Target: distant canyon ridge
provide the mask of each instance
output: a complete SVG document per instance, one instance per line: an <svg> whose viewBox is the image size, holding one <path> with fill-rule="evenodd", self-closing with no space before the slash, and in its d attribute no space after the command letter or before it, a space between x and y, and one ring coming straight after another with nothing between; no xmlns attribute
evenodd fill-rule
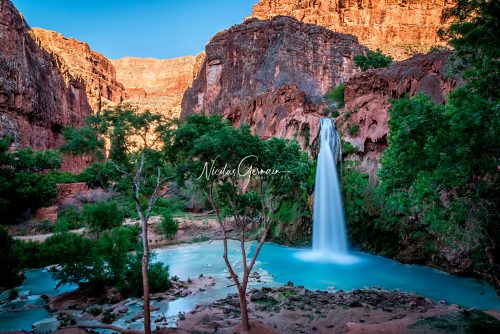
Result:
<svg viewBox="0 0 500 334"><path fill-rule="evenodd" d="M101 106L128 103L141 110L149 110L174 118L195 113L222 114L234 124L250 123L253 132L263 137L298 138L303 147L312 152L317 138L320 117L324 117L328 106L321 97L341 82L346 84L346 107L341 112L347 112L347 106L358 112L349 122L339 119L343 132L354 121L361 129L357 135L344 134L360 151L359 159L366 159L367 150L383 147L386 139L388 98L425 90L440 103L454 83L445 80L443 73L444 55L419 56L412 60L394 63L389 69L362 72L354 65L353 56L368 49L380 49L398 59L404 59L414 53L443 43L437 36L442 10L453 4L452 0L306 0L262 0L255 5L251 16L242 23L217 34L200 54L172 59L130 58L110 60L94 50L87 44L48 30L31 28L10 0L0 0L0 136L9 135L13 138L13 148L31 146L36 149L56 148L62 143L61 131L64 126L82 126L85 118ZM63 169L75 171L83 169L90 162L82 158L66 157ZM376 165L377 153L373 158L366 166Z"/></svg>

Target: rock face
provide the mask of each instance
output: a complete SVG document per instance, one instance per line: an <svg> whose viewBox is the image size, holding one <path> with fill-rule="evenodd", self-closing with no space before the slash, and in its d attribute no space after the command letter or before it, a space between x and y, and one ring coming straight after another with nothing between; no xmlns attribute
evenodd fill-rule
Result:
<svg viewBox="0 0 500 334"><path fill-rule="evenodd" d="M319 26L302 23L289 17L276 17L270 20L249 20L216 35L206 47L204 61L192 87L186 91L182 104L182 115L201 113L208 115L219 113L223 115L235 124L248 123L253 132L264 137L273 136L291 138L298 133L301 145L310 144L317 138L322 96L338 84L345 81L356 72L353 62L353 56L367 49L358 43L354 36L335 33Z"/></svg>
<svg viewBox="0 0 500 334"><path fill-rule="evenodd" d="M176 58L163 60L150 58L124 58L111 61L115 68L118 81L124 85L125 89L125 101L142 110L149 110L156 113L160 113L174 118L178 118L180 113L182 97L185 91L192 83L195 76L197 57L193 56Z"/></svg>
<svg viewBox="0 0 500 334"><path fill-rule="evenodd" d="M13 140L13 148L31 146L36 149L54 148L60 145L62 141L60 134L62 128L67 125L72 126L81 126L86 116L90 114L92 110L87 98L85 84L81 78L74 77L62 58L49 52L40 46L37 39L21 15L9 0L0 0L0 136L10 135ZM87 162L82 158L74 158L68 157L65 162L65 169L81 169Z"/></svg>
<svg viewBox="0 0 500 334"><path fill-rule="evenodd" d="M64 63L60 65L62 71L68 71L71 76L81 81L85 84L86 95L93 110L97 110L99 106L99 102L113 105L122 102L124 86L117 81L115 69L111 61L98 52L91 50L88 44L71 38L67 38L56 32L38 28L32 28L32 31L41 47L54 57L61 59Z"/></svg>
<svg viewBox="0 0 500 334"><path fill-rule="evenodd" d="M304 22L317 24L337 32L353 34L359 38L360 42L372 49L380 48L383 52L391 55L396 59L403 59L417 51L427 51L431 46L442 44L437 35L437 31L441 26L440 19L442 10L452 5L455 0L312 0L262 0L253 7L252 18L267 19L277 15L285 15L294 17Z"/></svg>
<svg viewBox="0 0 500 334"><path fill-rule="evenodd" d="M447 95L456 85L456 81L445 78L445 67L449 52L433 52L426 55L417 55L405 61L395 63L388 68L365 71L351 78L346 82L344 94L345 107L340 111L340 115L337 119L337 124L345 139L358 149L356 156L362 160L361 166L374 180L380 154L387 146L389 98L399 98L406 94L413 96L418 92L422 92L430 96L435 103L444 103ZM355 133L349 130L354 128L359 128Z"/></svg>

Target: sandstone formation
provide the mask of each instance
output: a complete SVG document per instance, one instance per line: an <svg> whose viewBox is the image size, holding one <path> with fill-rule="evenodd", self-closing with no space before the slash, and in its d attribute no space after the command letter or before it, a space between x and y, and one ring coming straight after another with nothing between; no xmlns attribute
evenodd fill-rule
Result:
<svg viewBox="0 0 500 334"><path fill-rule="evenodd" d="M302 0L262 0L253 7L252 18L267 19L279 15L291 16L301 21L320 25L337 32L352 34L358 37L361 43L374 50L380 48L384 53L392 55L396 59L401 60L418 51L427 51L431 46L443 44L437 35L437 31L441 26L440 17L443 9L451 6L456 0Z"/></svg>
<svg viewBox="0 0 500 334"><path fill-rule="evenodd" d="M187 88L191 85L194 78L196 69L197 57L193 56L189 56L172 59L134 58L129 57L111 61L116 69L117 80L125 86L125 101L141 110L149 110L156 113L160 113L174 118L178 118L180 113L182 96Z"/></svg>
<svg viewBox="0 0 500 334"><path fill-rule="evenodd" d="M85 89L88 100L93 110L98 110L100 101L103 105L108 104L114 105L123 101L123 85L117 82L115 69L111 61L98 52L91 50L88 44L74 39L75 38L68 38L56 32L39 28L31 28L39 45L54 57L62 60L64 69L68 71L71 76L81 81L85 84Z"/></svg>
<svg viewBox="0 0 500 334"><path fill-rule="evenodd" d="M430 96L435 103L444 103L447 95L456 84L454 80L445 78L445 67L449 52L433 52L426 55L417 55L405 61L393 63L389 68L370 70L354 76L346 82L344 94L345 105L337 119L337 124L345 139L355 146L359 152L356 156L361 158L362 162L361 166L374 180L380 154L387 145L389 98L399 98L406 94L413 97L417 92L422 92ZM353 126L358 129L353 135L349 129Z"/></svg>
<svg viewBox="0 0 500 334"><path fill-rule="evenodd" d="M248 20L243 24L235 26L214 36L206 47L204 61L192 87L186 91L182 104L182 115L201 113L208 115L218 113L223 115L235 124L248 123L253 132L264 137L274 136L292 138L296 135L303 147L314 142L317 137L322 98L325 93L357 72L353 62L353 56L365 50L354 36L336 33L319 26L302 23L290 17L276 17L270 20Z"/></svg>
<svg viewBox="0 0 500 334"><path fill-rule="evenodd" d="M10 135L13 140L13 148L28 146L38 149L55 148L62 143L60 132L64 126L81 126L86 116L92 112L86 93L85 84L81 78L74 77L62 57L50 53L39 45L37 39L24 19L14 6L10 0L0 0L0 136ZM65 169L81 169L86 163L83 158L67 158L65 162Z"/></svg>

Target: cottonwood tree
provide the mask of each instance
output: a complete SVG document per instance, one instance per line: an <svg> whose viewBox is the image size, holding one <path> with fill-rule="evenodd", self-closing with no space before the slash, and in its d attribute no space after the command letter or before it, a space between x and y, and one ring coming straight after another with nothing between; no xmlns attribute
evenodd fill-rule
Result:
<svg viewBox="0 0 500 334"><path fill-rule="evenodd" d="M223 258L229 273L238 291L241 314L241 332L245 333L250 330L246 292L258 255L284 202L297 197L304 180L308 178L310 163L296 142L274 139L265 141L251 134L248 126L233 127L219 117L208 118L196 116L187 119L179 127L169 149L172 158L177 160L177 174L180 184L187 180L194 182L205 194L216 217L222 233L223 249ZM241 272L230 262L228 245L229 227L225 218L232 218L236 227L241 252L242 266ZM257 236L257 244L253 254L247 254L246 244L249 231Z"/></svg>
<svg viewBox="0 0 500 334"><path fill-rule="evenodd" d="M102 111L95 115L89 117L86 127L80 130L74 130L68 131L66 147L71 148L71 152L100 152L96 147L106 143L105 162L115 168L122 176L118 182L122 188L128 188L134 201L136 210L141 222L141 232L143 249L142 266L144 309L144 330L147 334L151 333L150 308L150 293L148 269L149 260L148 225L152 210L158 199L166 195L169 170L163 156L163 139L169 137L164 135L170 132L170 122L164 116L145 112L140 113L128 107L118 107ZM84 138L96 138L101 138L90 143Z"/></svg>

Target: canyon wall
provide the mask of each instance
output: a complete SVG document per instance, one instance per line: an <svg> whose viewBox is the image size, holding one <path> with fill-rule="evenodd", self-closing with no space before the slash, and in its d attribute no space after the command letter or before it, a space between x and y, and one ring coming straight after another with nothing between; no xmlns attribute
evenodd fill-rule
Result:
<svg viewBox="0 0 500 334"><path fill-rule="evenodd" d="M115 105L123 101L123 85L117 81L116 76L115 69L111 61L98 52L91 50L88 44L77 40L73 38L67 38L61 34L56 32L39 28L32 28L31 31L36 37L38 44L52 56L60 58L64 63L64 67L68 70L70 75L84 83L87 97L90 104L93 110L97 110L100 102L103 105Z"/></svg>
<svg viewBox="0 0 500 334"><path fill-rule="evenodd" d="M82 79L72 75L70 69L59 55L52 54L41 46L37 37L32 31L10 0L0 0L0 136L9 135L13 140L12 148L30 146L36 149L57 148L62 142L61 131L64 126L79 126L83 125L85 117L92 112L86 93L86 86ZM86 158L78 157L65 157L64 168L68 170L78 170L87 164Z"/></svg>
<svg viewBox="0 0 500 334"><path fill-rule="evenodd" d="M252 132L265 138L273 136L291 138L297 135L302 147L312 144L317 137L322 108L321 103L324 94L340 83L345 81L358 71L353 63L353 56L367 49L359 44L354 36L336 33L322 27L303 23L289 17L276 17L269 20L250 20L219 33L211 39L205 50L205 58L199 73L192 86L184 95L182 106L182 116L198 113L203 113L207 115L218 113L229 119L236 125L246 123L250 125Z"/></svg>
<svg viewBox="0 0 500 334"><path fill-rule="evenodd" d="M443 44L437 35L437 31L441 26L440 17L443 9L452 6L455 0L261 0L253 7L252 18L267 19L279 15L291 16L301 21L320 25L337 32L352 34L358 37L361 43L374 50L379 49L399 60L404 59L416 52L427 51L431 46Z"/></svg>
<svg viewBox="0 0 500 334"><path fill-rule="evenodd" d="M338 127L343 134L343 138L351 143L359 151L350 158L361 161L361 169L370 175L371 180L375 181L381 153L387 146L388 124L389 117L388 112L391 98L399 98L407 94L412 97L419 92L426 93L435 103L445 103L447 94L457 85L456 80L448 78L446 74L446 64L449 54L448 52L432 52L426 55L417 55L405 61L393 63L390 67L386 68L371 70L355 75L346 82L344 93L345 107L340 110L340 115L336 119ZM358 129L355 133L352 129Z"/></svg>
<svg viewBox="0 0 500 334"><path fill-rule="evenodd" d="M141 110L149 110L155 113L160 113L169 117L178 118L180 114L182 97L185 91L192 83L196 73L196 66L198 57L191 56L171 59L135 58L128 57L111 61L116 69L117 80L125 86L124 101Z"/></svg>

